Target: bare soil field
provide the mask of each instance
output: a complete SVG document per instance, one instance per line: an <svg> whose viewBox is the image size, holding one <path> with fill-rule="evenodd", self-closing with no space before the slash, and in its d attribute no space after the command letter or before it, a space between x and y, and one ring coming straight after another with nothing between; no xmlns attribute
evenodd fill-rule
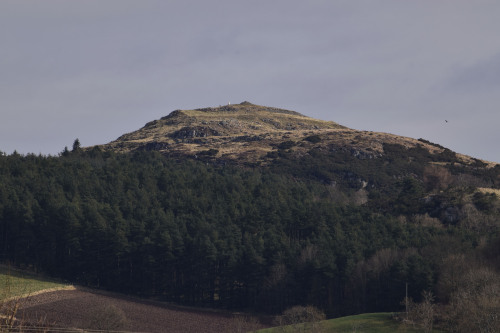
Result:
<svg viewBox="0 0 500 333"><path fill-rule="evenodd" d="M120 295L81 288L73 290L61 290L38 294L21 300L19 311L15 317L26 325L31 324L48 325L52 327L89 329L109 331L146 332L184 333L195 332L246 332L267 327L259 319L238 314L213 310L197 309L176 306L168 304L145 300L141 300Z"/></svg>

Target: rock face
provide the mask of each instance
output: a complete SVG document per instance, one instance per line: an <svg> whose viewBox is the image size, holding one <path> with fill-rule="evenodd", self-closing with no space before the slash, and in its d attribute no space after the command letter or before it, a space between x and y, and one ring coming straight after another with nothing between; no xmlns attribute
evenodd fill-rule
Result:
<svg viewBox="0 0 500 333"><path fill-rule="evenodd" d="M293 111L256 105L246 101L240 104L187 110L176 110L158 120L151 121L139 130L123 135L116 140L101 146L102 149L120 152L128 152L136 150L155 150L169 155L198 157L199 156L209 156L213 159L243 163L262 164L277 156L280 150L287 150L288 153L303 156L313 149L332 151L349 151L355 158L366 159L376 158L384 155L384 144L399 144L405 149L422 147L433 153L441 153L444 148L423 140L419 140L383 133L353 130L333 122L314 119ZM471 158L459 155L467 163ZM210 150L212 154L205 154Z"/></svg>
<svg viewBox="0 0 500 333"><path fill-rule="evenodd" d="M171 134L170 137L174 138L175 139L182 139L199 137L220 136L219 132L215 130L208 127L198 126L194 126L196 127L184 127L181 129Z"/></svg>

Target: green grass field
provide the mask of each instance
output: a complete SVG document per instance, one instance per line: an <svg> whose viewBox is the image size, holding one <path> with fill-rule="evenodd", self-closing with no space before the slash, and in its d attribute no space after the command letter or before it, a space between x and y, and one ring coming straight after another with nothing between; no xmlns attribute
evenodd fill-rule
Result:
<svg viewBox="0 0 500 333"><path fill-rule="evenodd" d="M69 288L72 286L41 278L33 274L27 272L15 270L3 265L0 265L0 301L14 297L26 296L35 294L43 290L52 289L62 289Z"/></svg>
<svg viewBox="0 0 500 333"><path fill-rule="evenodd" d="M368 314L364 314L344 317L328 320L322 322L322 328L321 332L330 333L421 333L425 331L406 326L399 322L392 319L392 313L370 313ZM256 331L259 333L278 333L285 332L289 333L296 332L310 332L302 327L298 326L295 329L291 327L281 328L272 328ZM436 333L441 333L444 331L434 330L432 331Z"/></svg>

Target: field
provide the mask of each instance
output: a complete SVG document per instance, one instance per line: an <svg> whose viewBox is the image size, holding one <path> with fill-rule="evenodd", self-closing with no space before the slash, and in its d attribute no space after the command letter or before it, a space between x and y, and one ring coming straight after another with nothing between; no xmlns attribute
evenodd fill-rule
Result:
<svg viewBox="0 0 500 333"><path fill-rule="evenodd" d="M77 332L76 328L108 331L147 332L163 332L167 333L182 332L245 332L267 327L256 318L244 315L206 309L199 309L177 306L169 304L127 297L122 295L66 285L59 283L47 281L31 274L0 267L0 280L3 289L0 307L3 311L10 309L9 303L17 303L19 308L15 314L18 323L25 327L34 326L65 328L64 332ZM0 324L5 325L4 318Z"/></svg>
<svg viewBox="0 0 500 333"><path fill-rule="evenodd" d="M415 329L410 326L406 326L399 322L391 318L391 313L372 313L370 314L364 314L339 318L323 321L322 330L319 332L330 333L413 333L420 333L425 331L419 329ZM271 328L260 330L257 333L277 333L310 332L306 330L300 330L303 328L299 326L297 327ZM433 330L434 333L439 333L439 330Z"/></svg>
<svg viewBox="0 0 500 333"><path fill-rule="evenodd" d="M255 320L251 320L228 313L199 309L186 308L165 304L130 298L123 296L89 290L78 290L57 291L41 294L30 298L22 304L20 310L23 314L24 318L28 318L30 322L36 321L36 316L42 316L46 323L60 327L73 327L102 330L115 330L137 332L223 332L243 332L264 327Z"/></svg>
<svg viewBox="0 0 500 333"><path fill-rule="evenodd" d="M38 326L66 328L65 332L77 332L76 328L85 329L136 332L208 332L245 332L257 330L261 333L296 332L299 327L269 328L270 318L258 318L245 315L207 309L200 309L184 307L85 288L78 287L47 280L25 272L10 269L0 265L1 300L16 300L20 306L15 316L23 326L34 325ZM377 333L416 333L424 331L408 327L392 319L390 313L373 313L327 320L322 323L323 332L346 333L350 332Z"/></svg>
<svg viewBox="0 0 500 333"><path fill-rule="evenodd" d="M41 291L53 290L74 289L74 287L70 285L38 277L31 273L10 268L8 266L0 265L0 301L14 297L27 296L31 296L35 295Z"/></svg>

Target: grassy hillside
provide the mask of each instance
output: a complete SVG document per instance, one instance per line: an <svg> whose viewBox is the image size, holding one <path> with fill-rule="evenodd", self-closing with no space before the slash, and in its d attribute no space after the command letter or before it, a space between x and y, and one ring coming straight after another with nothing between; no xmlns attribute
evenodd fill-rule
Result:
<svg viewBox="0 0 500 333"><path fill-rule="evenodd" d="M375 158L384 155L384 144L398 144L408 149L419 147L432 154L439 154L447 149L427 141L389 134L354 130L331 121L325 121L307 117L297 112L243 102L240 104L190 110L177 110L160 119L149 122L139 130L123 135L116 140L105 145L101 145L99 149L121 152L129 152L137 150L153 150L169 156L181 156L223 161L239 164L266 165L278 156L281 150L287 150L295 159L309 154L311 150L346 150L365 157ZM472 158L455 153L454 158L461 163L469 164L475 162Z"/></svg>
<svg viewBox="0 0 500 333"><path fill-rule="evenodd" d="M391 318L391 313L371 313L367 314L363 314L338 318L329 320L323 321L323 326L321 332L348 333L354 332L373 333L417 333L424 332L423 330L407 326ZM297 326L295 327L289 326L287 327L277 327L256 331L259 333L300 332L313 332L310 330L306 329L302 326ZM433 330L434 333L443 332L438 330Z"/></svg>
<svg viewBox="0 0 500 333"><path fill-rule="evenodd" d="M69 285L44 279L33 274L28 273L24 271L14 270L4 265L0 265L0 301L11 298L24 296L33 295L45 290L55 290L71 288L71 286Z"/></svg>

